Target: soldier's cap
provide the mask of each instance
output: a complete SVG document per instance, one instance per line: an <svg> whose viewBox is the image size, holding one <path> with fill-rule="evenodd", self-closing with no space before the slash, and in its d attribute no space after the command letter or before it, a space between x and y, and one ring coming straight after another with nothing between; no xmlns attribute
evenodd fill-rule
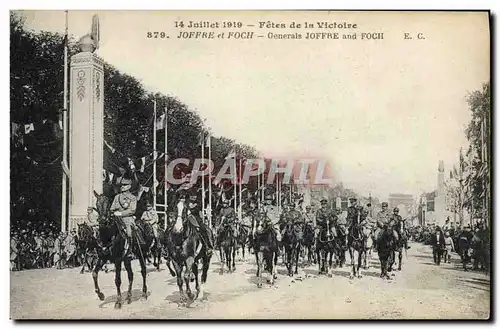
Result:
<svg viewBox="0 0 500 329"><path fill-rule="evenodd" d="M371 203L367 203L366 206L367 207L371 207L372 206Z"/></svg>
<svg viewBox="0 0 500 329"><path fill-rule="evenodd" d="M396 206L393 210L395 212L399 212L399 210Z"/></svg>
<svg viewBox="0 0 500 329"><path fill-rule="evenodd" d="M357 198L353 197L350 197L349 200L352 201L357 201Z"/></svg>
<svg viewBox="0 0 500 329"><path fill-rule="evenodd" d="M322 204L325 204L329 202L325 199L323 199L319 202Z"/></svg>
<svg viewBox="0 0 500 329"><path fill-rule="evenodd" d="M311 209L311 207L312 206L308 205L304 208L309 209Z"/></svg>
<svg viewBox="0 0 500 329"><path fill-rule="evenodd" d="M388 203L386 202L382 202L381 206L382 204L382 207L388 207Z"/></svg>

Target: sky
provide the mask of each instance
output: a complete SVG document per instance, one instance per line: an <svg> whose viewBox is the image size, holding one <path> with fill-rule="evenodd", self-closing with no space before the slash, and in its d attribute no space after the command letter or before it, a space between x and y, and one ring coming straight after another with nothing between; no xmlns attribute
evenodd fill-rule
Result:
<svg viewBox="0 0 500 329"><path fill-rule="evenodd" d="M100 49L95 53L121 71L139 79L148 91L158 91L178 98L202 116L215 135L222 135L253 146L265 155L300 156L316 156L329 159L335 182L342 181L344 185L363 195L371 194L385 200L390 193L407 193L415 195L436 189L438 162L443 159L446 173L457 160L459 149L467 145L464 130L470 118L465 98L467 93L481 88L481 84L487 82L490 74L488 16L484 13L421 13L299 12L265 12L69 11L69 34L79 37L89 32L92 14L98 13L100 22ZM269 21L279 23L326 21L356 23L358 27L355 32L384 32L384 40L272 40L267 38L268 33L307 33L307 29L259 29L258 23ZM238 21L258 27L241 29L265 36L248 40L200 40L176 39L180 31L173 26L175 20L190 21ZM64 11L25 11L27 27L36 30L64 32ZM147 39L147 31L165 31L170 39ZM426 40L404 40L404 32L415 35L422 32Z"/></svg>

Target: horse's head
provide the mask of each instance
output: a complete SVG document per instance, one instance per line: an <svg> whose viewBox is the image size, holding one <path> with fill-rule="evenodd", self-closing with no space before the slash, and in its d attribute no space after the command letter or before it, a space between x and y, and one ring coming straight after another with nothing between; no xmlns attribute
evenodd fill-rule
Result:
<svg viewBox="0 0 500 329"><path fill-rule="evenodd" d="M94 190L94 194L96 198L96 209L98 213L101 218L105 218L108 216L111 205L111 203L108 197L103 194L99 194L95 191Z"/></svg>

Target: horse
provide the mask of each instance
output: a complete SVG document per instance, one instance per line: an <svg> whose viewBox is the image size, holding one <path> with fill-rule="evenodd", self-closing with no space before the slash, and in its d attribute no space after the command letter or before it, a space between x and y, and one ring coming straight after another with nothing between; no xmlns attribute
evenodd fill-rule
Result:
<svg viewBox="0 0 500 329"><path fill-rule="evenodd" d="M254 248L254 253L256 258L257 270L256 277L257 275L257 287L262 288L262 273L264 269L270 274L271 278L267 280L272 286L277 277L276 268L278 257L278 250L279 246L276 232L270 219L261 215L254 217L252 225L253 240L252 244Z"/></svg>
<svg viewBox="0 0 500 329"><path fill-rule="evenodd" d="M372 252L374 244L374 235L373 228L369 225L365 225L362 230L363 238L364 236L363 260L363 269L367 270L370 268L368 260L370 260L371 262L372 256Z"/></svg>
<svg viewBox="0 0 500 329"><path fill-rule="evenodd" d="M78 253L81 257L82 268L79 274L83 274L85 270L85 266L86 264L90 272L95 264L95 258L98 256L95 252L96 245L96 241L93 230L86 222L78 225L77 245ZM89 261L89 255L91 259L89 263Z"/></svg>
<svg viewBox="0 0 500 329"><path fill-rule="evenodd" d="M328 276L329 270L330 265L331 267L332 258L335 252L335 238L329 231L327 227L321 227L319 231L318 236L316 240L316 254L318 262L319 270L319 274L327 274ZM328 257L330 257L330 264L327 264L328 260Z"/></svg>
<svg viewBox="0 0 500 329"><path fill-rule="evenodd" d="M390 280L390 276L387 274L392 270L391 265L394 261L394 249L395 251L397 241L395 240L393 232L391 228L385 226L382 231L380 238L377 239L377 252L380 260L381 272L380 277L385 278Z"/></svg>
<svg viewBox="0 0 500 329"><path fill-rule="evenodd" d="M224 274L224 265L226 265L230 274L232 272L235 270L235 257L237 246L237 239L235 236L235 229L232 224L225 223L219 232L218 240L219 250L221 257L221 265L220 274Z"/></svg>
<svg viewBox="0 0 500 329"><path fill-rule="evenodd" d="M334 228L336 235L334 241L334 254L336 257L335 266L342 268L346 261L346 253L348 250L347 242L348 228L343 224L337 224Z"/></svg>
<svg viewBox="0 0 500 329"><path fill-rule="evenodd" d="M153 226L149 223L139 219L136 223L137 227L141 232L146 244L150 246L148 253L143 255L148 259L150 254L153 258L153 266L160 272L160 266L161 252L162 248L160 244L160 240L154 237L154 233Z"/></svg>
<svg viewBox="0 0 500 329"><path fill-rule="evenodd" d="M359 222L359 215L352 222L348 229L347 244L351 261L351 270L349 278L352 279L356 276L356 277L360 278L362 277L360 268L362 263L362 257L364 252L365 246L365 238L362 232L362 229ZM357 259L357 264L355 263Z"/></svg>
<svg viewBox="0 0 500 329"><path fill-rule="evenodd" d="M395 231L397 232L398 238L396 245L395 252L397 252L398 256L398 266L397 270L400 271L402 270L403 249L406 250L407 240L407 239L404 226L404 221L397 221L394 227Z"/></svg>
<svg viewBox="0 0 500 329"><path fill-rule="evenodd" d="M294 275L292 274L298 274L298 268L299 256L301 248L302 241L301 233L303 229L299 223L286 223L284 229L284 234L282 239L282 243L284 246L285 256L285 262L288 272L289 277ZM295 270L292 269L295 264Z"/></svg>
<svg viewBox="0 0 500 329"><path fill-rule="evenodd" d="M303 246L305 247L307 251L307 255L308 263L311 264L316 262L315 251L315 237L314 228L311 223L307 223L304 225L303 232Z"/></svg>
<svg viewBox="0 0 500 329"><path fill-rule="evenodd" d="M470 246L472 248L474 261L473 264L473 270L478 270L480 266L481 270L489 270L490 260L490 245L488 233L486 230L483 229L474 233L471 241Z"/></svg>
<svg viewBox="0 0 500 329"><path fill-rule="evenodd" d="M206 283L209 266L212 255L212 251L208 249L201 235L197 230L197 226L192 222L197 220L185 211L185 206L184 201L177 202L177 214L175 224L165 232L165 245L167 249L169 259L174 267L182 303L188 305L198 298L203 299L204 295L203 285ZM197 294L192 294L190 287L191 274L194 274ZM198 264L200 259L202 262L202 266L201 284L199 279ZM186 295L183 288L183 278L186 285ZM208 234L214 234L208 227Z"/></svg>
<svg viewBox="0 0 500 329"><path fill-rule="evenodd" d="M249 250L250 248L249 243L250 237L250 233L251 227L243 223L242 222L239 226L238 232L237 243L237 248L238 250L240 246L242 250L242 260L245 261L245 249L248 244Z"/></svg>
<svg viewBox="0 0 500 329"><path fill-rule="evenodd" d="M119 222L120 219L110 214L111 201L105 196L93 191L97 199L96 206L99 216L99 233L104 246L102 246L98 243L96 249L98 255L98 259L92 273L96 294L101 301L104 300L104 295L101 291L98 284L98 274L103 265L109 260L115 264L115 283L117 291L117 299L115 303L115 308L118 309L122 307L121 285L121 268L123 263L127 271L129 284L126 299L129 305L132 301L132 294L133 274L130 257L126 257L125 252L126 233L124 231L123 226ZM133 230L134 238L130 247L134 255L138 258L140 265L143 284L142 291L142 298L147 300L146 267L144 256L150 246L143 242L141 243L137 236L137 231Z"/></svg>

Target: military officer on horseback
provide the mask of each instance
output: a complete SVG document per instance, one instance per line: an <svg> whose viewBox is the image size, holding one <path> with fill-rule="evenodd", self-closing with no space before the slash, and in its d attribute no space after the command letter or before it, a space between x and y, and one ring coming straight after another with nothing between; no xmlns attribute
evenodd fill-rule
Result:
<svg viewBox="0 0 500 329"><path fill-rule="evenodd" d="M398 237L403 240L405 249L410 249L407 242L407 236L405 226L405 220L399 214L399 210L396 206L393 210L392 220L393 225L399 224L401 230L402 231L398 233L402 236Z"/></svg>
<svg viewBox="0 0 500 329"><path fill-rule="evenodd" d="M187 206L187 214L192 216L196 221L195 225L202 238L206 245L207 252L212 252L213 248L212 234L209 233L208 228L203 221L202 218L203 215L200 203L198 201L198 195L196 191L192 191L189 197L189 200Z"/></svg>
<svg viewBox="0 0 500 329"><path fill-rule="evenodd" d="M398 235L396 231L393 229L393 225L395 224L391 215L388 209L388 203L386 202L382 202L382 209L377 215L377 227L375 233L375 241L377 242L381 239L384 229L387 229L391 231L393 235L396 240L398 239Z"/></svg>
<svg viewBox="0 0 500 329"><path fill-rule="evenodd" d="M159 223L158 215L152 205L151 202L147 201L146 204L146 209L143 213L141 217L141 218L145 223L149 223L151 226L153 230L154 238L158 240L158 221Z"/></svg>
<svg viewBox="0 0 500 329"><path fill-rule="evenodd" d="M135 196L130 192L132 181L127 178L123 178L121 184L120 193L116 195L110 208L110 210L113 214L115 216L119 218L122 225L125 226L125 231L127 236L125 248L125 254L130 255L131 248L132 244L132 231L135 226L135 215L137 204L137 200Z"/></svg>
<svg viewBox="0 0 500 329"><path fill-rule="evenodd" d="M285 217L286 223L286 224L295 225L300 225L301 227L300 231L298 231L298 236L299 240L302 240L303 233L302 229L305 222L304 217L301 211L302 198L300 196L296 195L295 195L292 201L294 202L292 206L293 206L293 208L287 212ZM286 228L286 226L281 230L281 235L284 236Z"/></svg>
<svg viewBox="0 0 500 329"><path fill-rule="evenodd" d="M327 237L334 236L336 235L336 231L332 230L336 216L333 213L331 209L328 209L328 202L326 199L322 199L320 202L321 207L317 210L316 215L316 222L317 226L325 230L327 230Z"/></svg>

